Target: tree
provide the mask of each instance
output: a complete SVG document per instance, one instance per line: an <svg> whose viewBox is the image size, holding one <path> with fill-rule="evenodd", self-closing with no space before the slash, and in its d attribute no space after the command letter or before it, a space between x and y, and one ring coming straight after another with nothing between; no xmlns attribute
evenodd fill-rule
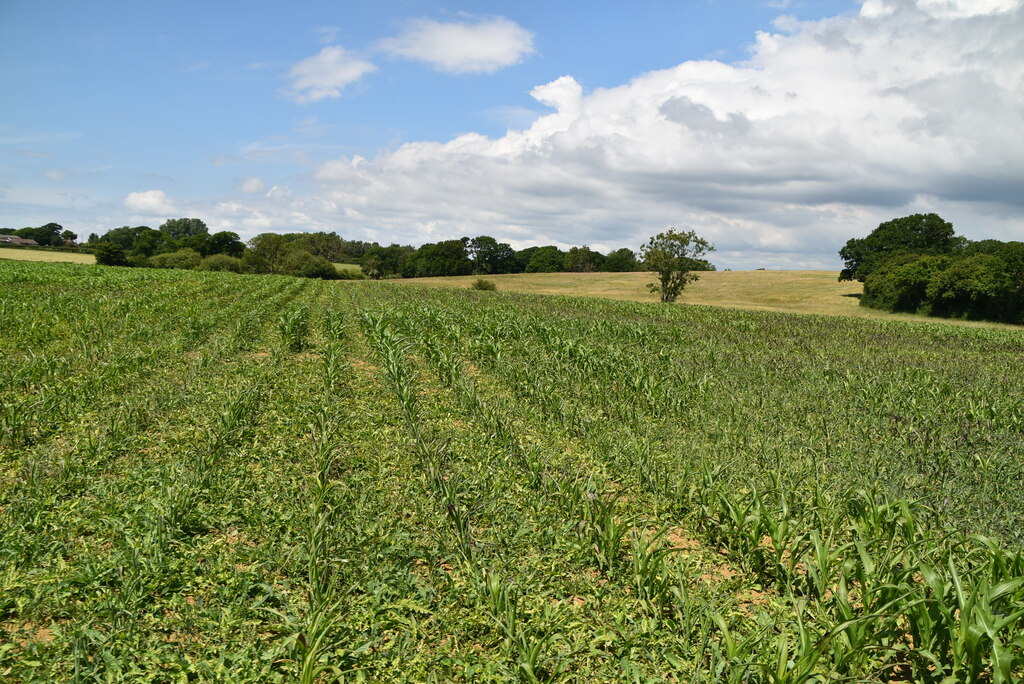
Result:
<svg viewBox="0 0 1024 684"><path fill-rule="evenodd" d="M884 261L894 254L903 253L927 254L932 255L950 254L963 244L963 239L955 236L952 224L933 213L912 215L883 222L866 237L850 239L838 253L845 263L838 280L856 280L864 282L868 275Z"/></svg>
<svg viewBox="0 0 1024 684"><path fill-rule="evenodd" d="M556 246L544 246L535 248L525 268L525 272L531 273L538 272L557 272L563 270L565 254Z"/></svg>
<svg viewBox="0 0 1024 684"><path fill-rule="evenodd" d="M97 264L111 266L124 266L128 265L126 253L124 248L117 244L106 242L101 242L95 247L94 254Z"/></svg>
<svg viewBox="0 0 1024 684"><path fill-rule="evenodd" d="M312 233L286 234L285 237L293 240L293 245L315 256L322 257L332 262L336 262L346 258L343 241L335 232L328 233L320 231Z"/></svg>
<svg viewBox="0 0 1024 684"><path fill-rule="evenodd" d="M245 246L240 240L238 234L228 231L221 231L211 235L206 245L207 251L207 255L222 254L228 255L234 257L241 257L245 250Z"/></svg>
<svg viewBox="0 0 1024 684"><path fill-rule="evenodd" d="M366 276L372 279L379 279L401 274L408 259L415 251L411 246L401 246L397 244L393 244L387 247L382 247L374 242L364 253L360 260L361 269Z"/></svg>
<svg viewBox="0 0 1024 684"><path fill-rule="evenodd" d="M687 284L698 279L695 270L707 270L708 263L702 257L709 252L714 250L714 246L699 236L693 230L682 232L672 228L651 238L641 250L641 257L646 267L657 273L658 282L648 284L650 292L659 293L662 303L674 302Z"/></svg>
<svg viewBox="0 0 1024 684"><path fill-rule="evenodd" d="M16 236L31 239L41 246L59 246L63 245L63 240L60 235L64 228L59 224L52 222L39 227L27 227L13 232Z"/></svg>
<svg viewBox="0 0 1024 684"><path fill-rule="evenodd" d="M510 273L515 267L515 253L509 244L497 242L492 236L479 236L473 239L463 238L467 253L473 264L473 273L478 274Z"/></svg>
<svg viewBox="0 0 1024 684"><path fill-rule="evenodd" d="M73 246L78 237L77 234L70 230L64 230L61 234L61 238L65 245Z"/></svg>
<svg viewBox="0 0 1024 684"><path fill-rule="evenodd" d="M250 272L276 274L284 272L285 261L292 248L283 236L273 233L264 233L252 238L249 242L250 249L243 255L243 269Z"/></svg>
<svg viewBox="0 0 1024 684"><path fill-rule="evenodd" d="M563 263L563 270L571 272L588 272L597 271L606 257L585 245L581 247L572 247L565 256Z"/></svg>
<svg viewBox="0 0 1024 684"><path fill-rule="evenodd" d="M601 266L601 271L610 272L627 272L636 271L639 266L635 253L630 248L623 248L613 251L608 254Z"/></svg>
<svg viewBox="0 0 1024 684"><path fill-rule="evenodd" d="M1021 286L1010 276L1008 264L997 256L981 253L953 260L948 267L934 274L928 283L927 296L930 301L930 314L949 317L1017 322L1021 306Z"/></svg>
<svg viewBox="0 0 1024 684"><path fill-rule="evenodd" d="M402 270L403 277L426 277L468 275L473 272L473 265L466 252L465 245L462 240L449 240L440 242L423 244L406 262Z"/></svg>
<svg viewBox="0 0 1024 684"><path fill-rule="evenodd" d="M170 219L160 226L159 230L165 233L170 237L177 240L198 235L209 235L209 229L203 221L197 218L179 218L175 219Z"/></svg>

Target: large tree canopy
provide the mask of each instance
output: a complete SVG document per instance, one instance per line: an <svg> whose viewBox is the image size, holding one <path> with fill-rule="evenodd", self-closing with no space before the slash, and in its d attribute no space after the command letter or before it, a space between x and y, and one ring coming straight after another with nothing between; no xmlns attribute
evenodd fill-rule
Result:
<svg viewBox="0 0 1024 684"><path fill-rule="evenodd" d="M170 237L174 239L178 239L209 234L209 230L206 224L201 219L195 218L178 218L176 219L170 219L160 226L159 230L165 233Z"/></svg>
<svg viewBox="0 0 1024 684"><path fill-rule="evenodd" d="M962 244L962 239L955 236L952 224L944 220L935 213L928 213L896 218L881 224L866 237L850 239L838 253L845 263L838 280L857 280L862 282L884 261L896 253L929 254L948 254Z"/></svg>

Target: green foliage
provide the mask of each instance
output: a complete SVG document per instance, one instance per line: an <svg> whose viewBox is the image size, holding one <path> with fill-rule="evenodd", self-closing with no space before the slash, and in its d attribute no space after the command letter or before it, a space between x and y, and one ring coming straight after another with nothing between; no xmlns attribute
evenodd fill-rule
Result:
<svg viewBox="0 0 1024 684"><path fill-rule="evenodd" d="M52 222L39 227L27 227L12 232L15 236L33 240L41 246L60 246L64 244L64 238L62 237L63 227L59 224Z"/></svg>
<svg viewBox="0 0 1024 684"><path fill-rule="evenodd" d="M149 258L148 262L151 267L158 268L183 269L194 269L199 266L203 258L199 252L190 248L184 248L176 251L158 254Z"/></svg>
<svg viewBox="0 0 1024 684"><path fill-rule="evenodd" d="M278 319L278 329L285 349L292 352L300 352L307 348L308 342L310 313L307 307L297 306L289 309L282 313Z"/></svg>
<svg viewBox="0 0 1024 684"><path fill-rule="evenodd" d="M580 247L573 247L564 255L563 270L570 272L590 272L599 270L604 261L604 256L586 246Z"/></svg>
<svg viewBox="0 0 1024 684"><path fill-rule="evenodd" d="M241 241L237 233L226 231L220 231L209 236L204 246L204 256L216 254L222 254L238 258L242 256L246 247Z"/></svg>
<svg viewBox="0 0 1024 684"><path fill-rule="evenodd" d="M558 272L564 270L565 260L565 254L556 246L542 246L533 249L529 256L529 260L524 269L526 273Z"/></svg>
<svg viewBox="0 0 1024 684"><path fill-rule="evenodd" d="M490 274L511 272L515 267L515 253L509 244L497 242L492 236L479 236L473 239L463 238L468 255L473 264L473 274Z"/></svg>
<svg viewBox="0 0 1024 684"><path fill-rule="evenodd" d="M307 278L318 278L328 280L335 280L340 278L339 274L335 266L322 257L315 256L303 250L293 249L284 260L282 273L290 275Z"/></svg>
<svg viewBox="0 0 1024 684"><path fill-rule="evenodd" d="M178 218L174 219L169 219L160 226L159 230L164 233L170 238L175 240L199 236L209 236L209 230L205 222L197 218Z"/></svg>
<svg viewBox="0 0 1024 684"><path fill-rule="evenodd" d="M865 238L853 238L838 252L845 264L839 276L839 280L857 280L862 282L887 259L895 254L904 253L935 255L949 254L962 245L963 240L955 235L952 224L933 213L912 215L883 222Z"/></svg>
<svg viewBox="0 0 1024 684"><path fill-rule="evenodd" d="M977 254L953 260L948 267L935 273L928 283L927 292L932 314L944 316L992 320L1017 321L1024 310L1024 283L1014 281L1009 272L1006 262L999 258L988 254Z"/></svg>
<svg viewBox="0 0 1024 684"><path fill-rule="evenodd" d="M471 285L471 289L482 291L496 291L498 286L492 281L480 278L474 281Z"/></svg>
<svg viewBox="0 0 1024 684"><path fill-rule="evenodd" d="M632 250L627 248L622 248L609 253L601 265L600 270L607 272L630 272L639 270L640 264L636 257L636 253Z"/></svg>
<svg viewBox="0 0 1024 684"><path fill-rule="evenodd" d="M280 274L285 272L285 263L292 249L288 241L283 236L273 233L263 233L249 240L249 248L245 253L242 259L243 268L246 272L266 274Z"/></svg>
<svg viewBox="0 0 1024 684"><path fill-rule="evenodd" d="M899 312L923 313L938 316L1019 323L1024 322L1024 280L1015 276L1014 267L998 256L969 247L953 256L923 256L900 252L879 264L866 279L861 304L866 306ZM993 243L983 247L989 252L1004 253L1013 258L1015 249L999 250Z"/></svg>
<svg viewBox="0 0 1024 684"><path fill-rule="evenodd" d="M928 292L929 284L936 273L949 266L950 258L945 256L923 256L907 253L895 254L877 266L865 280L861 304L865 306L897 312L915 313L924 309L929 298Z"/></svg>
<svg viewBox="0 0 1024 684"><path fill-rule="evenodd" d="M659 294L661 302L666 303L674 302L688 283L697 280L696 270L708 270L709 263L701 257L714 250L714 246L696 234L693 230L681 232L671 228L651 238L641 251L641 258L645 267L657 273L658 282L649 284L650 291Z"/></svg>
<svg viewBox="0 0 1024 684"><path fill-rule="evenodd" d="M361 269L366 276L371 279L379 279L400 276L404 271L406 262L415 251L412 247L407 247L393 244L388 247L381 247L376 244L366 250L360 262Z"/></svg>
<svg viewBox="0 0 1024 684"><path fill-rule="evenodd" d="M204 257L195 269L205 271L224 271L237 273L241 272L242 268L241 260L239 258L225 254L219 253Z"/></svg>
<svg viewBox="0 0 1024 684"><path fill-rule="evenodd" d="M0 678L12 681L820 681L1011 682L1024 676L1024 545L1021 438L1024 427L1024 343L1018 331L519 295L484 298L473 292L205 272L0 262L0 342L6 363L0 378L0 630Z"/></svg>
<svg viewBox="0 0 1024 684"><path fill-rule="evenodd" d="M429 243L425 244L408 257L402 269L402 275L406 277L427 277L468 275L473 272L473 263L469 258L465 245L462 240L449 240L436 243Z"/></svg>
<svg viewBox="0 0 1024 684"><path fill-rule="evenodd" d="M108 266L127 266L128 262L125 250L122 246L112 243L99 243L93 251L97 264Z"/></svg>

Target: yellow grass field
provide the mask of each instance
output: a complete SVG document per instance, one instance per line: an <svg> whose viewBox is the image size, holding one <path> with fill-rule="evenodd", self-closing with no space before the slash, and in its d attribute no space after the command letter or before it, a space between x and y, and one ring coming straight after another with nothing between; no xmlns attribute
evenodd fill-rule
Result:
<svg viewBox="0 0 1024 684"><path fill-rule="evenodd" d="M95 264L95 259L92 254L84 253L51 251L45 250L23 249L0 247L0 259L27 261L64 262L87 264Z"/></svg>
<svg viewBox="0 0 1024 684"><path fill-rule="evenodd" d="M758 270L754 271L721 271L701 273L698 281L687 286L679 300L679 303L809 314L836 315L879 319L933 321L983 327L1017 327L999 324L932 318L910 314L895 314L858 306L863 284L856 282L839 282L837 271L788 271ZM599 297L641 302L658 302L658 297L648 291L647 284L654 280L654 273L545 273L492 275L484 278L495 283L499 291L514 291L538 294ZM403 279L394 281L416 286L469 288L478 276Z"/></svg>

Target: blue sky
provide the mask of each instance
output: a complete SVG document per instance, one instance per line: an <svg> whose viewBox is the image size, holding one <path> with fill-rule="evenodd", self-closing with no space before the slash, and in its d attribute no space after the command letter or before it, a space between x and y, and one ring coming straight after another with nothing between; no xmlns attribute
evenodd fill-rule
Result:
<svg viewBox="0 0 1024 684"><path fill-rule="evenodd" d="M158 225L168 217L195 216L248 238L265 231L334 230L347 238L414 243L487 233L520 247L530 244L588 244L602 250L638 246L668 225L693 228L716 242L720 268L834 268L837 248L849 237L865 234L882 220L918 211L937 211L970 236L1024 240L1022 118L1022 13L1019 0L715 1L623 3L464 3L447 5L412 1L384 3L305 2L286 6L228 2L127 3L11 2L0 4L0 89L7 104L0 113L0 225L18 227L56 221L84 236L123 225Z"/></svg>

